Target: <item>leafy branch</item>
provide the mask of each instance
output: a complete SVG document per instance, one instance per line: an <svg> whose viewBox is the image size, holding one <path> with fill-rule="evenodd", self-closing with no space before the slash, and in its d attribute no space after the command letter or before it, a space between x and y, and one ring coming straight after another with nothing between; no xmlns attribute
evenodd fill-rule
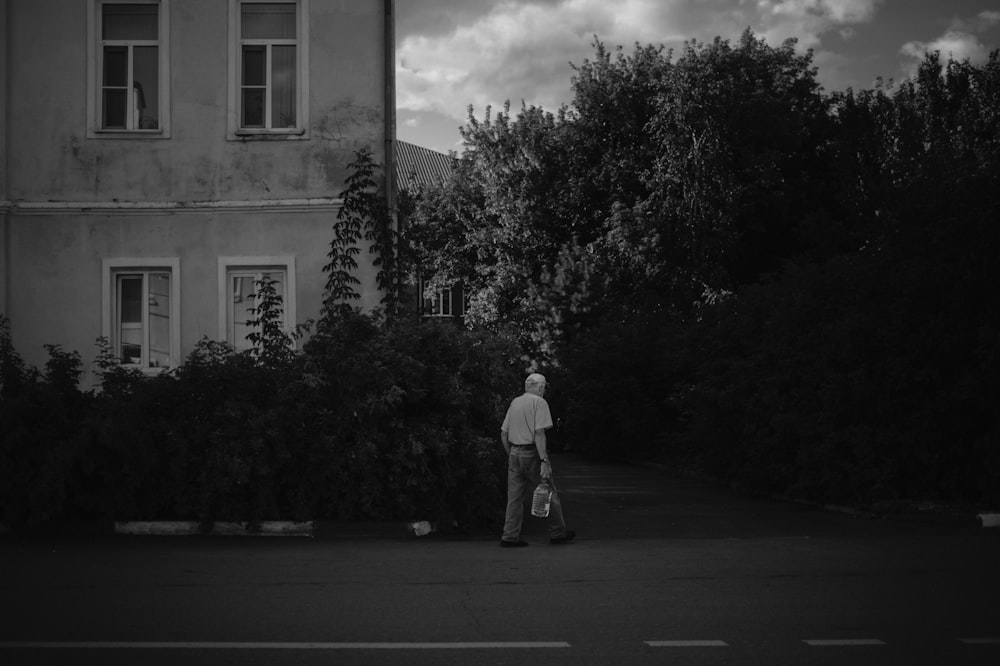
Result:
<svg viewBox="0 0 1000 666"><path fill-rule="evenodd" d="M320 328L354 312L352 302L361 299L357 289L361 282L355 275L358 268L357 256L362 252L359 245L362 240L371 241L370 252L377 255L373 263L378 269L376 278L378 286L384 293L383 302L390 310L395 304L400 280L395 251L396 236L392 214L387 203L384 190L380 189L378 175L381 165L374 161L371 151L365 148L355 152L355 160L347 166L352 172L345 181L346 187L342 195L343 202L333 228L334 234L327 257L329 262L322 268L327 277Z"/></svg>

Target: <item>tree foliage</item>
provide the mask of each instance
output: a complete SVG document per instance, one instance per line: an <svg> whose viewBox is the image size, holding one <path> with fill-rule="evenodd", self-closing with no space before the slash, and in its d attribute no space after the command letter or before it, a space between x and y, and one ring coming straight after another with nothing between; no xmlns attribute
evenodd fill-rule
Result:
<svg viewBox="0 0 1000 666"><path fill-rule="evenodd" d="M479 120L472 113L462 133L466 146L453 181L424 195L411 226L421 268L442 281L460 279L472 288L470 322L491 327L506 321L525 333L525 349L547 361L582 326L608 316L608 308L632 316L662 311L684 316L702 301L776 269L796 250L791 231L820 188L814 168L830 119L808 55L796 55L792 41L775 50L747 32L735 47L723 39L709 44L688 43L678 58L657 48L637 46L630 56L595 43L595 57L575 69L573 103L554 114L526 106L512 119L509 108Z"/></svg>
<svg viewBox="0 0 1000 666"><path fill-rule="evenodd" d="M617 440L626 452L667 457L756 488L852 502L920 497L996 501L1000 459L989 445L1000 433L996 415L1000 326L997 307L998 199L1000 188L1000 66L996 52L981 66L928 54L912 78L863 90L826 93L818 85L810 51L799 52L793 40L773 48L748 31L737 41L689 42L677 53L637 44L630 54L595 43L595 57L574 68L572 103L553 114L532 106L469 118L457 171L450 182L422 193L412 219L415 270L443 283L460 279L471 293L470 325L516 329L525 359L550 367L561 389L551 399L567 418L565 432L577 447Z"/></svg>

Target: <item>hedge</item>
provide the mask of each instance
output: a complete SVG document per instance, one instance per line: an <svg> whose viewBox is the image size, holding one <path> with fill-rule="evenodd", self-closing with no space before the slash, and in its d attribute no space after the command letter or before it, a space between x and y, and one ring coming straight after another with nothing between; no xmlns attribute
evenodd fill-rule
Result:
<svg viewBox="0 0 1000 666"><path fill-rule="evenodd" d="M77 386L83 370L79 354L49 346L50 358L43 371L26 367L10 343L8 322L0 315L0 519L16 529L56 520L198 520L205 524L226 520L444 520L468 527L501 521L504 504L504 455L495 435L508 399L517 392L523 379L514 345L503 336L467 332L447 323L404 321L389 325L378 316L348 314L312 337L298 353L272 356L236 351L226 344L203 339L178 369L148 378L117 365L103 340L98 357L99 387L84 391Z"/></svg>

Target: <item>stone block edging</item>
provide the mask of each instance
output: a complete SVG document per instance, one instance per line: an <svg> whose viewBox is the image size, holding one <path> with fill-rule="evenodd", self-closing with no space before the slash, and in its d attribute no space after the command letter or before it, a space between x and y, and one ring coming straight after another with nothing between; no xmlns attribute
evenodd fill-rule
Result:
<svg viewBox="0 0 1000 666"><path fill-rule="evenodd" d="M248 530L249 524L244 522L230 522L222 521L213 523L211 530L207 532L201 532L199 521L128 521L115 523L114 530L115 534L136 535L160 535L179 536L204 534L230 536L287 536L310 537L315 533L313 521L298 522L288 521L265 521L259 524L259 529Z"/></svg>

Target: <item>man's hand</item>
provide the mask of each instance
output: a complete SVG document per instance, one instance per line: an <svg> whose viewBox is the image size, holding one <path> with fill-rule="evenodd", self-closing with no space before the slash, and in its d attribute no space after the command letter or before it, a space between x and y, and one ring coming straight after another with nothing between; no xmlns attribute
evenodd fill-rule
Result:
<svg viewBox="0 0 1000 666"><path fill-rule="evenodd" d="M550 462L546 461L541 462L541 470L540 474L542 478L546 479L550 478L552 474L552 470Z"/></svg>

